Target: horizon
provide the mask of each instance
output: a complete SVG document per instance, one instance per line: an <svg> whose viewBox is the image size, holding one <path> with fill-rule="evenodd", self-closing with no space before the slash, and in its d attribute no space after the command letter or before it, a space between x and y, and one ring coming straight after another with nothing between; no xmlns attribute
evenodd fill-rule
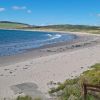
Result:
<svg viewBox="0 0 100 100"><path fill-rule="evenodd" d="M7 21L16 22L25 23L31 25L43 26L50 25L63 25L67 24L76 25L85 25L96 26L100 26L100 8L98 0L91 0L91 2L88 0L80 1L78 0L76 3L75 0L56 0L30 0L32 1L25 0L21 1L19 0L15 1L11 0L5 1L7 0L0 0L0 21Z"/></svg>

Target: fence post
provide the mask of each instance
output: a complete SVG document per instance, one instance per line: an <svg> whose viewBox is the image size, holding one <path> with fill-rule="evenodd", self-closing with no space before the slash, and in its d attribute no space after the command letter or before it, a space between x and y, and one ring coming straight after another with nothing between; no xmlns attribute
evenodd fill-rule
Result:
<svg viewBox="0 0 100 100"><path fill-rule="evenodd" d="M86 100L87 94L87 87L85 83L83 83L84 95L84 100Z"/></svg>

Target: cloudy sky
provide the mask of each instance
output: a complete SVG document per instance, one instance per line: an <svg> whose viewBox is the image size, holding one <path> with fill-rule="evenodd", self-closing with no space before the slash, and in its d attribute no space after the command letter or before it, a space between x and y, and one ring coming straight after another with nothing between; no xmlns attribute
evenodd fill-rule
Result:
<svg viewBox="0 0 100 100"><path fill-rule="evenodd" d="M100 0L0 0L0 21L13 21L26 23L34 25L40 25L57 24L78 24L95 25L100 25Z"/></svg>

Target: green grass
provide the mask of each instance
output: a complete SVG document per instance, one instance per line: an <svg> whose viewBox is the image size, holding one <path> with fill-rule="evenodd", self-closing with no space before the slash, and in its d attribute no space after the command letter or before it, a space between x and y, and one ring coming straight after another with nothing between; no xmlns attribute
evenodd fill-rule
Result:
<svg viewBox="0 0 100 100"><path fill-rule="evenodd" d="M38 97L33 99L29 96L18 96L16 100L40 100L42 99Z"/></svg>
<svg viewBox="0 0 100 100"><path fill-rule="evenodd" d="M48 92L51 94L55 94L53 93L59 94L59 90L61 93L61 94L58 98L58 100L68 100L68 98L74 98L74 100L83 100L83 91L82 86L83 82L85 82L89 84L95 85L98 84L100 85L100 64L96 64L93 66L91 66L91 69L82 73L80 76L80 77L73 79L69 79L67 80L63 83L58 85L58 87L54 88L53 88ZM100 92L99 94L95 94L94 92L89 91L88 99L86 100L99 100L95 98L92 94L94 94L98 96L100 96Z"/></svg>
<svg viewBox="0 0 100 100"><path fill-rule="evenodd" d="M9 22L0 22L0 28L15 29L19 29L23 27L27 27L28 25L23 24L19 23Z"/></svg>
<svg viewBox="0 0 100 100"><path fill-rule="evenodd" d="M65 25L53 25L45 26L41 26L33 27L33 29L40 30L45 30L49 31L47 30L56 31L64 31L77 32L86 32L91 33L100 34L100 27L99 26L95 26L81 25L71 25L67 24Z"/></svg>
<svg viewBox="0 0 100 100"><path fill-rule="evenodd" d="M100 34L100 27L99 26L95 26L81 25L71 25L67 24L63 25L55 25L41 26L33 26L21 23L13 22L1 21L0 24L0 28L16 29L27 29L36 30L40 30L55 31L63 31L78 32L83 32L94 33L92 34L96 33L94 34Z"/></svg>
<svg viewBox="0 0 100 100"><path fill-rule="evenodd" d="M16 100L31 100L33 99L29 96L18 96Z"/></svg>

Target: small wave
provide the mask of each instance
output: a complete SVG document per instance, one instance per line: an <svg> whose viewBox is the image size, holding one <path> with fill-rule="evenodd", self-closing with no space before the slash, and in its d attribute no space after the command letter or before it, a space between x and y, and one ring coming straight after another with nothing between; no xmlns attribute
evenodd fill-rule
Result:
<svg viewBox="0 0 100 100"><path fill-rule="evenodd" d="M48 40L52 40L58 38L59 38L63 35L58 34L54 35L49 34L47 35L51 38Z"/></svg>
<svg viewBox="0 0 100 100"><path fill-rule="evenodd" d="M52 37L54 35L48 34L46 34L50 37Z"/></svg>
<svg viewBox="0 0 100 100"><path fill-rule="evenodd" d="M56 35L55 36L50 39L52 39L61 38L59 37L63 36L58 34Z"/></svg>

